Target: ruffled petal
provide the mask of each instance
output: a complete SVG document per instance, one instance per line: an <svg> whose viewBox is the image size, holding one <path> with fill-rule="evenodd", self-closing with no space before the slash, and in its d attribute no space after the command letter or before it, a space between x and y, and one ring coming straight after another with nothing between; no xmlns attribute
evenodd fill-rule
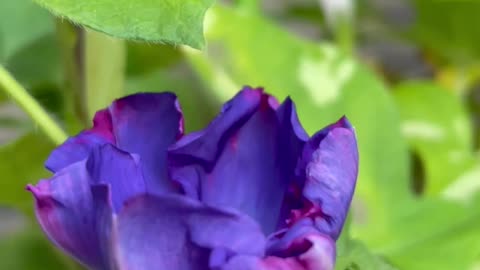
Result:
<svg viewBox="0 0 480 270"><path fill-rule="evenodd" d="M239 255L231 258L228 262L217 269L222 270L334 270L336 254L335 242L328 236L319 233L314 229L308 229L302 228L297 232L288 232L284 239L280 240L285 249L281 252L283 256L268 255L262 258L253 256Z"/></svg>
<svg viewBox="0 0 480 270"><path fill-rule="evenodd" d="M218 143L224 144L228 137L246 122L256 110L260 104L261 99L263 94L260 90L246 88L240 92L231 100L222 107L221 115L214 119L206 129L201 131L192 133L185 136L169 148L169 157L175 162L177 158L193 159L190 161L203 162L208 166L213 166L219 151L209 151L213 149L219 148ZM208 141L206 138L208 132ZM183 163L181 159L179 162Z"/></svg>
<svg viewBox="0 0 480 270"><path fill-rule="evenodd" d="M278 223L283 200L290 180L293 176L294 168L291 164L295 164L306 136L297 119L294 110L293 103L289 100L279 108L277 102L270 96L263 93L262 89L255 89L245 88L223 107L222 112L206 129L191 136L186 136L169 149L170 170L172 178L180 183L187 195L213 206L234 208L249 215L261 224L263 231L267 234L275 230Z"/></svg>
<svg viewBox="0 0 480 270"><path fill-rule="evenodd" d="M115 139L112 130L112 120L107 110L102 110L97 112L93 121L93 127L90 129L82 132L76 136L68 139L60 146L53 150L45 163L46 168L53 172L57 172L69 165L87 158L91 150L101 145L109 143L115 144Z"/></svg>
<svg viewBox="0 0 480 270"><path fill-rule="evenodd" d="M46 167L54 173L73 163L87 158L91 151L99 146L106 144L113 144L122 150L140 156L142 160L142 168L149 193L158 194L170 191L176 191L176 187L167 179L166 158L166 149L183 134L183 120L181 110L175 95L170 93L139 93L116 100L109 108L100 111L95 115L93 128L82 132L76 136L71 138L54 150L46 162Z"/></svg>
<svg viewBox="0 0 480 270"><path fill-rule="evenodd" d="M97 224L99 224L90 186L90 177L86 169L85 160L73 164L62 170L49 180L42 180L35 186L28 185L27 189L33 193L36 201L36 213L38 221L50 240L77 260L91 269L107 269L101 248L101 235L98 230Z"/></svg>
<svg viewBox="0 0 480 270"><path fill-rule="evenodd" d="M311 218L315 221L315 225L321 232L331 236L335 241L339 236L341 231L349 208L355 187L358 171L358 152L355 133L347 119L344 117L337 122L327 127L313 136L305 145L302 156L297 169L301 178L305 181L303 186L302 193L303 199L306 200L302 209L292 211L291 223L295 223L297 220L307 217Z"/></svg>
<svg viewBox="0 0 480 270"><path fill-rule="evenodd" d="M105 184L109 186L111 190L111 197L114 211L117 212L121 209L126 200L137 195L146 193L146 187L141 168L139 158L118 149L112 145L108 144L93 149L86 163L86 167L90 177L90 184Z"/></svg>
<svg viewBox="0 0 480 270"><path fill-rule="evenodd" d="M205 167L209 170L215 166L215 162L222 148L219 144L225 144L229 137L238 127L242 126L249 117L253 114L260 103L262 92L248 89L241 92L234 98L222 107L221 115L212 121L206 129L186 135L169 148L168 155L168 161L171 177L181 185L185 194L191 198L200 199L201 195L201 183L205 176Z"/></svg>
<svg viewBox="0 0 480 270"><path fill-rule="evenodd" d="M166 167L166 154L167 148L181 136L183 132L183 120L180 108L175 95L170 93L139 93L117 100L111 105L109 109L112 119L113 132L116 139L116 146L120 149L140 156L147 188L148 192L154 194L161 194L165 192L177 190L169 179Z"/></svg>
<svg viewBox="0 0 480 270"><path fill-rule="evenodd" d="M282 155L280 167L283 168L282 173L287 185L287 190L284 197L280 217L277 224L277 229L285 227L287 219L291 209L298 206L298 194L299 186L302 185L295 173L296 165L301 154L306 141L310 138L300 123L296 111L295 105L291 99L287 98L277 110L277 116L280 122L280 131L279 144L282 150L283 155Z"/></svg>
<svg viewBox="0 0 480 270"><path fill-rule="evenodd" d="M115 234L114 235L115 221L114 223L115 216L113 213L111 194L109 184L97 184L91 186L91 191L93 203L95 207L96 230L99 236L98 250L100 255L103 259L104 268L101 270L110 269L119 269L116 255L113 251Z"/></svg>
<svg viewBox="0 0 480 270"><path fill-rule="evenodd" d="M117 149L113 145L107 144L91 150L89 157L85 160L80 161L65 168L56 174L49 180L41 180L37 186L30 186L26 187L32 192L36 200L36 211L37 217L43 229L53 242L84 264L93 269L112 269L105 266L112 265L112 258L110 258L110 235L112 223L112 216L114 212L118 212L126 200L134 196L145 193L145 185L138 160L130 154Z"/></svg>
<svg viewBox="0 0 480 270"><path fill-rule="evenodd" d="M158 197L150 196L140 196L127 203L119 215L117 221L116 243L119 262L121 269L138 269L201 270L209 269L212 251L216 249L217 257L220 249L226 253L262 256L265 249L265 239L258 225L248 217L205 206L200 202L181 196L171 195Z"/></svg>

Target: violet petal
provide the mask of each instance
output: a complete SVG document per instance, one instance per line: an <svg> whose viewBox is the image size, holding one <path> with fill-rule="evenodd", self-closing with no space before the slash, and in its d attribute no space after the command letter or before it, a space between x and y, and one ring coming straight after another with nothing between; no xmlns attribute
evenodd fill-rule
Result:
<svg viewBox="0 0 480 270"><path fill-rule="evenodd" d="M85 161L81 161L71 165L57 173L49 180L42 180L35 186L28 185L27 189L33 193L36 201L36 216L41 226L51 241L83 264L92 269L106 269L106 263L102 255L100 235L97 226L98 223L95 204L91 194L89 174L86 169Z"/></svg>
<svg viewBox="0 0 480 270"><path fill-rule="evenodd" d="M170 171L173 179L180 183L187 195L213 206L234 208L249 215L260 223L265 233L269 233L275 230L278 223L283 200L289 183L293 175L294 168L290 164L292 158L296 162L303 141L299 139L297 133L304 132L299 124L294 111L293 103L288 101L277 110L277 103L260 89L245 88L223 107L222 112L206 129L191 136L186 136L169 149ZM306 135L300 134L305 139Z"/></svg>
<svg viewBox="0 0 480 270"><path fill-rule="evenodd" d="M223 248L234 253L262 256L265 248L265 239L258 225L248 217L205 206L201 203L183 196L173 195L156 197L147 195L138 197L127 203L118 217L117 246L120 263L124 269L158 269L181 270L202 270L209 269L211 251L214 249Z"/></svg>
<svg viewBox="0 0 480 270"><path fill-rule="evenodd" d="M233 257L224 265L218 268L220 270L334 270L336 253L335 242L327 236L319 233L311 233L304 235L294 240L298 243L307 246L302 252L290 257L267 256L263 258L252 256L241 255Z"/></svg>
<svg viewBox="0 0 480 270"><path fill-rule="evenodd" d="M297 171L304 172L305 182L302 193L304 197L308 202L305 209L300 210L295 217L297 219L307 216L312 217L315 221L317 228L324 233L329 235L336 240L339 236L343 226L351 201L355 187L358 171L358 152L355 134L353 128L345 117L337 122L327 127L313 136L305 145L301 160Z"/></svg>
<svg viewBox="0 0 480 270"><path fill-rule="evenodd" d="M138 154L142 160L142 166L147 187L149 193L158 194L176 190L175 186L168 179L166 165L166 150L183 132L183 120L181 111L175 95L170 93L138 93L114 101L110 107L100 111L95 115L93 128L82 132L76 136L71 138L54 150L46 162L46 167L54 173L73 163L87 158L91 151L99 146L110 143L122 150L134 154Z"/></svg>
<svg viewBox="0 0 480 270"><path fill-rule="evenodd" d="M46 168L55 173L68 166L87 157L92 149L104 144L111 143L115 143L115 139L112 130L112 120L107 110L102 110L97 112L93 121L93 126L91 129L81 132L77 136L68 138L65 142L54 150L52 152L45 163Z"/></svg>
<svg viewBox="0 0 480 270"><path fill-rule="evenodd" d="M166 164L166 150L183 132L183 121L181 112L175 95L170 93L138 93L115 101L109 108L112 119L113 132L116 139L116 146L120 149L140 156L147 188L148 192L154 194L159 194L170 191L174 191L175 187L168 179Z"/></svg>
<svg viewBox="0 0 480 270"><path fill-rule="evenodd" d="M110 187L113 207L115 212L118 212L121 208L126 200L136 195L146 193L146 187L138 157L133 156L126 152L121 151L112 145L108 144L93 149L86 163L86 167L90 177L90 184L106 184Z"/></svg>

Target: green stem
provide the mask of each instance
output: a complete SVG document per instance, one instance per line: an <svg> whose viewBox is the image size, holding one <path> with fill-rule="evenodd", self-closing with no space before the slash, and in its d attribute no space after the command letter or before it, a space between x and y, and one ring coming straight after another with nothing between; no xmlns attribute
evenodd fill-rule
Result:
<svg viewBox="0 0 480 270"><path fill-rule="evenodd" d="M239 8L244 10L248 12L248 13L255 14L260 12L260 1L256 0L239 0L238 3Z"/></svg>
<svg viewBox="0 0 480 270"><path fill-rule="evenodd" d="M84 68L83 72L84 76L84 91L87 111L90 119L94 116L95 112L108 106L114 99L122 97L125 93L124 88L126 57L126 44L124 40L117 39L95 31L85 29L83 58L84 62Z"/></svg>
<svg viewBox="0 0 480 270"><path fill-rule="evenodd" d="M334 29L335 33L334 32L336 42L340 49L344 52L348 54L353 54L355 47L354 27L352 22L352 18L348 18L343 16L339 16L339 17L335 23Z"/></svg>
<svg viewBox="0 0 480 270"><path fill-rule="evenodd" d="M66 20L61 19L57 19L57 23L56 27L58 40L62 57L62 62L65 76L64 79L62 92L64 101L64 118L67 119L66 123L66 127L69 133L75 133L82 128L89 127L91 122L86 107L85 97L83 94L84 83L83 78L84 78L83 69L84 63L83 58L84 38L83 34L85 30L79 26L74 25Z"/></svg>
<svg viewBox="0 0 480 270"><path fill-rule="evenodd" d="M40 128L54 143L59 144L63 142L67 137L65 133L33 97L24 89L2 65L0 65L0 88L12 97L12 98L31 118Z"/></svg>

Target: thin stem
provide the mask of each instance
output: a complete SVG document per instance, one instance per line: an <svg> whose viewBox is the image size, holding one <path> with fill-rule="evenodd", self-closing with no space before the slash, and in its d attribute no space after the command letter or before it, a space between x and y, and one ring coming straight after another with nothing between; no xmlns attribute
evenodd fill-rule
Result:
<svg viewBox="0 0 480 270"><path fill-rule="evenodd" d="M8 94L31 118L40 128L54 143L59 144L63 142L67 137L65 133L33 97L24 89L2 65L0 65L0 88Z"/></svg>
<svg viewBox="0 0 480 270"><path fill-rule="evenodd" d="M337 44L345 53L350 54L354 54L355 42L353 23L351 22L351 18L341 17L337 20L335 27L335 37Z"/></svg>
<svg viewBox="0 0 480 270"><path fill-rule="evenodd" d="M80 26L75 25L63 19L57 19L57 23L56 27L58 40L62 57L62 62L65 76L63 84L63 94L65 111L64 112L64 117L70 121L66 121L66 129L77 132L80 127L89 127L91 122L87 111L85 97L83 93L84 85L84 62L83 57L84 53L84 29Z"/></svg>
<svg viewBox="0 0 480 270"><path fill-rule="evenodd" d="M94 117L95 112L108 106L114 99L122 97L125 93L124 88L126 57L126 41L114 38L92 30L85 30L83 59L84 89L83 89L85 97L87 111L90 119Z"/></svg>
<svg viewBox="0 0 480 270"><path fill-rule="evenodd" d="M255 14L260 12L260 1L258 0L239 0L238 2L238 6L242 9L248 12L248 13Z"/></svg>

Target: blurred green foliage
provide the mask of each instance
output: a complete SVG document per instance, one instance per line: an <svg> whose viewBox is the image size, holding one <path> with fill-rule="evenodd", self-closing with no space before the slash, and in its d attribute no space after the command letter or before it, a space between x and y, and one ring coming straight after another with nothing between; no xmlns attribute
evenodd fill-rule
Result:
<svg viewBox="0 0 480 270"><path fill-rule="evenodd" d="M479 108L469 106L468 94L477 84L479 51L477 22L480 6L475 1L410 1L416 17L407 32L389 28L389 36L415 45L420 52L418 61L434 65L434 76L421 79L403 78L391 84L383 76L382 63L368 64L362 56L341 50L345 44L334 43L334 29L324 22L324 14L314 2L292 3L276 9L274 16L261 11L257 1L239 1L229 6L219 2L209 10L204 24L207 45L202 52L183 46L172 46L116 39L57 19L29 0L0 1L0 62L71 135L84 127L92 114L116 97L140 91L173 91L178 95L184 111L188 131L200 129L211 119L221 104L244 85L261 86L280 99L291 96L296 103L300 119L310 133L346 114L356 128L360 152L360 172L349 225L339 241L337 269L473 270L480 265L480 163L478 151L474 146ZM74 269L78 266L56 252L36 228L31 196L24 191L25 185L48 175L41 165L54 146L32 123L15 114L0 115L0 136L6 128L16 130L16 135L5 139L0 152L0 205L17 209L27 216L27 224L8 237L0 235L0 269ZM203 43L202 24L203 13L212 1L150 1L139 1L128 9L109 1L85 2L37 0L57 14L118 37L135 38L201 47ZM284 25L292 20L321 29L323 39L314 36L307 40ZM359 35L365 19L361 15L346 33ZM359 11L368 10L371 1L359 1ZM12 102L0 93L0 109ZM100 16L89 14L94 4ZM170 9L161 9L171 2ZM113 19L111 13L120 14Z"/></svg>

